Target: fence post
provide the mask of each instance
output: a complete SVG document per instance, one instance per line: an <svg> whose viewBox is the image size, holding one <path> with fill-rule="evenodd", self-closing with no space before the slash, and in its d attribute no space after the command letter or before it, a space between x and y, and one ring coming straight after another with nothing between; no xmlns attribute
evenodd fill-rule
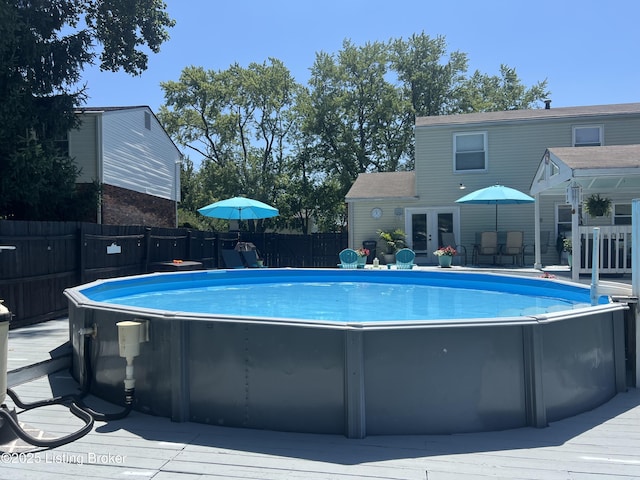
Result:
<svg viewBox="0 0 640 480"><path fill-rule="evenodd" d="M188 260L194 260L192 257L192 234L191 230L187 230L186 246L185 259Z"/></svg>
<svg viewBox="0 0 640 480"><path fill-rule="evenodd" d="M151 251L151 227L145 227L144 238L144 242L145 246L143 260L143 273L149 273L149 267Z"/></svg>
<svg viewBox="0 0 640 480"><path fill-rule="evenodd" d="M78 256L79 260L78 265L78 280L79 284L84 284L86 280L86 256L85 227L84 223L80 223L80 227L77 231L78 239L77 238L78 246Z"/></svg>

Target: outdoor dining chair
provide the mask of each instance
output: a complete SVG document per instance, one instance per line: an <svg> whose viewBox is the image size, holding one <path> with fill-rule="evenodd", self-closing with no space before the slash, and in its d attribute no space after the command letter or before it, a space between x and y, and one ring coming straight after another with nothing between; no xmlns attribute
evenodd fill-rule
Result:
<svg viewBox="0 0 640 480"><path fill-rule="evenodd" d="M474 247L474 264L477 264L480 256L493 256L493 264L497 263L496 262L496 256L499 255L498 240L498 235L496 231L486 231L481 233L480 244Z"/></svg>
<svg viewBox="0 0 640 480"><path fill-rule="evenodd" d="M461 264L466 265L467 263L467 254L466 247L462 245L457 244L456 241L455 236L453 232L442 232L441 235L441 244L438 248L450 246L456 250L456 255L461 257L463 263Z"/></svg>
<svg viewBox="0 0 640 480"><path fill-rule="evenodd" d="M551 237L551 232L547 230L540 232L540 251L541 255L545 255L548 251L550 246L555 246L550 243ZM527 256L535 257L535 243L531 244L525 245L523 251L523 261L526 261Z"/></svg>
<svg viewBox="0 0 640 480"><path fill-rule="evenodd" d="M512 256L512 264L516 264L516 258L517 260L517 264L521 266L524 265L524 244L523 239L524 235L522 231L507 231L506 242L502 247L500 253L500 264L502 256Z"/></svg>

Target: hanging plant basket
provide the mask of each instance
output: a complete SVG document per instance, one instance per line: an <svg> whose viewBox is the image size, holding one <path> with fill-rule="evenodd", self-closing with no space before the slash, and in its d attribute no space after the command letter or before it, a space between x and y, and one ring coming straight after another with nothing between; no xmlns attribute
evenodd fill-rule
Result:
<svg viewBox="0 0 640 480"><path fill-rule="evenodd" d="M590 216L595 217L604 216L609 214L611 210L611 199L604 197L602 197L598 194L594 194L587 198L584 206L585 210Z"/></svg>

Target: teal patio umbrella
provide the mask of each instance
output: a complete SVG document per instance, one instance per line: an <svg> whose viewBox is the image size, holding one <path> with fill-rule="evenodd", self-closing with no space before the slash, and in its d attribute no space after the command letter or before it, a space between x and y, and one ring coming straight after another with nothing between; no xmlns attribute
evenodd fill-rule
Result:
<svg viewBox="0 0 640 480"><path fill-rule="evenodd" d="M456 203L479 204L491 204L495 205L495 228L498 232L498 205L511 204L535 203L535 199L527 195L522 192L512 188L500 185L493 185L470 193L456 200Z"/></svg>
<svg viewBox="0 0 640 480"><path fill-rule="evenodd" d="M198 209L198 212L205 216L222 219L231 220L245 220L260 219L274 217L279 215L278 209L259 201L244 197L235 197L225 200L219 201Z"/></svg>

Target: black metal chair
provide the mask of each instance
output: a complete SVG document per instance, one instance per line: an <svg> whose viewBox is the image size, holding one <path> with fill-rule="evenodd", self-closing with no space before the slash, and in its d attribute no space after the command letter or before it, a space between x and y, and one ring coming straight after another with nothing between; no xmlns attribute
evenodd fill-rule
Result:
<svg viewBox="0 0 640 480"><path fill-rule="evenodd" d="M467 254L466 247L457 243L453 232L442 232L441 235L441 245L439 245L439 248L450 246L454 248L457 252L457 256L463 257L463 265L467 265Z"/></svg>

